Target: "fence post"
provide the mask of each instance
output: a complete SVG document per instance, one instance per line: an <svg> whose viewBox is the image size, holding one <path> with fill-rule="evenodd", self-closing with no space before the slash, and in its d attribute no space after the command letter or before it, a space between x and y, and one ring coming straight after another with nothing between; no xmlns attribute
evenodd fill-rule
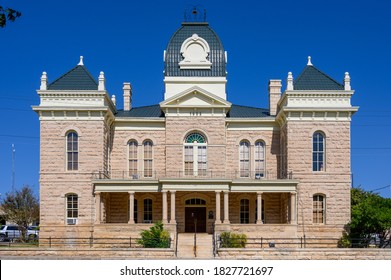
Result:
<svg viewBox="0 0 391 280"><path fill-rule="evenodd" d="M49 238L49 248L51 248L51 235Z"/></svg>
<svg viewBox="0 0 391 280"><path fill-rule="evenodd" d="M302 249L303 247L303 237L300 237L300 243Z"/></svg>
<svg viewBox="0 0 391 280"><path fill-rule="evenodd" d="M261 237L261 248L263 248L263 237Z"/></svg>
<svg viewBox="0 0 391 280"><path fill-rule="evenodd" d="M131 237L129 237L129 241L130 249L132 246L132 242Z"/></svg>
<svg viewBox="0 0 391 280"><path fill-rule="evenodd" d="M88 238L90 239L89 241L90 245L89 243L91 249L93 245L93 237Z"/></svg>

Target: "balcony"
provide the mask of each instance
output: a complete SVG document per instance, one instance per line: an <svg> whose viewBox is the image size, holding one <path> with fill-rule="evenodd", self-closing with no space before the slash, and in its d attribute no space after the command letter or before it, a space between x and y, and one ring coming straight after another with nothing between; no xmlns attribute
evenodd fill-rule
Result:
<svg viewBox="0 0 391 280"><path fill-rule="evenodd" d="M161 171L136 172L122 171L98 171L93 173L93 179L98 180L106 180L110 179L115 180L141 180L146 181L150 180L173 179L189 179L198 180L207 179L241 180L245 181L264 180L289 180L294 179L292 172L283 172L277 173L268 171L264 172L254 171L214 171L210 170L188 171L166 171Z"/></svg>

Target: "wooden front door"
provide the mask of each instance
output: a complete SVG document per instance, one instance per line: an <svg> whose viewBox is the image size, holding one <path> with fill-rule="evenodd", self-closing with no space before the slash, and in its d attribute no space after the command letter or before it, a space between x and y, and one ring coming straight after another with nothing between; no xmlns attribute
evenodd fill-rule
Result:
<svg viewBox="0 0 391 280"><path fill-rule="evenodd" d="M185 232L195 232L195 226L196 226L197 233L198 232L206 232L206 207L186 207L185 210ZM195 224L195 220L196 220L196 224Z"/></svg>

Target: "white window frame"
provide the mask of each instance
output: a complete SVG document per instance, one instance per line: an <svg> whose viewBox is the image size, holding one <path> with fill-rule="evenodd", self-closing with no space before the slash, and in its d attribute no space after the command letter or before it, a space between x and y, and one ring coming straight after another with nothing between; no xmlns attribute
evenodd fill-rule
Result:
<svg viewBox="0 0 391 280"><path fill-rule="evenodd" d="M254 163L255 179L257 179L264 178L266 175L266 145L264 141L262 140L258 140L255 142L254 149ZM263 151L262 150L263 156L264 157L259 157L260 151L257 149L261 149L258 147L262 147ZM257 168L262 162L263 164L263 170ZM262 145L257 145L260 144Z"/></svg>
<svg viewBox="0 0 391 280"><path fill-rule="evenodd" d="M326 196L322 194L315 194L312 199L313 203L313 213L312 217L314 225L315 224L325 224L326 222ZM322 201L319 200L320 196L322 199ZM321 201L322 205L320 207L320 203ZM320 213L323 216L321 217L320 218Z"/></svg>
<svg viewBox="0 0 391 280"><path fill-rule="evenodd" d="M325 161L326 151L326 137L324 132L320 131L317 131L313 133L312 140L312 171L315 172L324 172L325 170L325 165L326 159ZM322 151L320 151L320 145L317 137L316 141L317 139L317 150L314 149L315 140L315 136L316 136L321 134L322 138ZM319 161L320 154L322 157L322 161ZM316 156L316 161L314 161L314 156Z"/></svg>
<svg viewBox="0 0 391 280"><path fill-rule="evenodd" d="M239 177L242 178L250 178L251 166L251 161L250 157L251 153L251 146L249 141L247 140L241 140L239 144ZM248 149L246 155L247 153L247 159L241 157L246 154L242 150L242 145L244 150L245 146L246 148L246 144ZM248 166L247 169L243 168L242 169L242 164L246 164Z"/></svg>
<svg viewBox="0 0 391 280"><path fill-rule="evenodd" d="M65 145L66 149L66 170L69 171L78 171L79 169L79 136L77 132L73 130L71 130L66 133L66 138L65 136L66 141ZM70 135L73 134L76 136L76 141L72 140L72 142L71 140L72 146L70 150L68 144L68 138L71 137L75 137ZM73 149L75 144L76 142L77 149ZM72 159L69 158L69 154L72 154ZM77 160L74 160L75 155L77 156ZM71 164L71 168L69 168L69 164ZM76 163L76 169L75 166L74 166ZM71 163L70 161L71 159Z"/></svg>
<svg viewBox="0 0 391 280"><path fill-rule="evenodd" d="M139 146L137 141L133 139L130 139L127 144L128 162L128 175L130 178L134 178L137 179L138 177L138 153L139 155L138 146ZM131 143L134 143L135 145L133 149L135 149L135 157L130 158L132 157L130 155L131 149ZM135 169L131 169L131 161L135 163Z"/></svg>
<svg viewBox="0 0 391 280"><path fill-rule="evenodd" d="M148 178L152 178L153 176L153 145L154 147L152 140L148 140L150 139L143 141L143 177ZM150 156L148 159L146 156L146 147L149 146L145 144L150 143ZM150 163L150 169L147 170L147 167Z"/></svg>
<svg viewBox="0 0 391 280"><path fill-rule="evenodd" d="M184 175L187 176L205 176L207 172L208 168L208 161L207 146L206 137L200 133L196 132L192 133L191 133L185 138L183 159L184 165ZM200 143L196 141L194 141L191 143L187 143L187 141L188 137L193 134L198 134L203 138L205 143ZM199 151L201 151L204 150L205 152L205 161L199 161ZM190 163L192 162L192 169L188 168L187 167L186 163ZM192 153L187 154L186 151L187 148L192 150ZM187 160L187 155L192 156L192 160L193 161ZM201 168L200 163L205 165L206 166L202 169L198 169Z"/></svg>
<svg viewBox="0 0 391 280"><path fill-rule="evenodd" d="M65 195L65 208L66 224L69 225L73 225L77 224L78 220L79 212L79 197L77 194L73 193L70 193ZM74 207L75 201L74 201L76 197L76 207ZM71 211L71 215L69 215L69 211ZM69 202L71 205L71 207L69 207Z"/></svg>

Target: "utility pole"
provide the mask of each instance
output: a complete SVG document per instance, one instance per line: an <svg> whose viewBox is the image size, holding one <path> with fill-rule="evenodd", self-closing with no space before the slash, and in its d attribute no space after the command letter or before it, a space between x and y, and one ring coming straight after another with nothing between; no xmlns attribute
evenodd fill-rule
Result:
<svg viewBox="0 0 391 280"><path fill-rule="evenodd" d="M12 145L12 190L13 194L15 190L15 147L13 143Z"/></svg>

